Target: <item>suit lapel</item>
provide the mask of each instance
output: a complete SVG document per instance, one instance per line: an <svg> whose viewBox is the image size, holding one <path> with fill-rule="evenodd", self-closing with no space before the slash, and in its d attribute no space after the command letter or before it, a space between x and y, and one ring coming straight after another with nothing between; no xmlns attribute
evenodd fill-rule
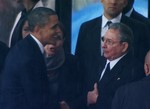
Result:
<svg viewBox="0 0 150 109"><path fill-rule="evenodd" d="M100 80L99 84L102 85L102 86L107 84L110 83L110 82L115 80L116 79L121 79L120 76L122 72L122 68L123 69L126 64L127 66L127 62L131 59L129 59L129 54L126 55L121 59L117 62L117 64L113 67L108 75L105 75L108 77L105 77L105 79Z"/></svg>
<svg viewBox="0 0 150 109"><path fill-rule="evenodd" d="M26 38L31 46L34 52L36 52L35 55L36 53L36 57L38 57L38 59L42 60L39 62L42 62L42 65L44 63L45 65L44 57L44 56L41 51L38 45L34 39L33 39L29 34ZM45 67L46 67L47 66L45 66Z"/></svg>

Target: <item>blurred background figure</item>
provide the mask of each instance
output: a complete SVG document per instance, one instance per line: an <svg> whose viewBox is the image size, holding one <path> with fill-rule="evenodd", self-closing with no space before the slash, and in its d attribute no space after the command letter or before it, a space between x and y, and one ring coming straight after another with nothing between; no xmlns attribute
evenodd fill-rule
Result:
<svg viewBox="0 0 150 109"><path fill-rule="evenodd" d="M60 24L60 29L61 29L59 33L56 37L57 41L55 43L47 44L45 47L45 59L47 67L47 71L49 80L49 89L51 94L52 102L52 109L77 109L76 105L77 99L77 95L78 75L77 64L74 56L70 54L65 53L63 46L64 41L65 39L64 28L62 24Z"/></svg>
<svg viewBox="0 0 150 109"><path fill-rule="evenodd" d="M0 41L4 42L6 44L8 43L8 39L10 34L11 28L13 25L13 23L18 12L21 8L21 5L17 4L14 0L0 0Z"/></svg>
<svg viewBox="0 0 150 109"><path fill-rule="evenodd" d="M23 38L22 35L22 28L28 14L34 9L38 7L43 7L43 4L41 0L16 0L16 2L20 4L25 8L21 9L23 10L19 12L17 16L11 31L9 39L9 47L12 47L13 46L19 41Z"/></svg>
<svg viewBox="0 0 150 109"><path fill-rule="evenodd" d="M25 38L30 32L29 28L28 21L26 20L23 25L22 30L22 37Z"/></svg>
<svg viewBox="0 0 150 109"><path fill-rule="evenodd" d="M143 79L137 82L136 82L129 84L126 85L119 88L116 93L112 103L112 108L110 109L150 109L150 86L149 88L150 82L150 49L145 58L144 68L146 77Z"/></svg>
<svg viewBox="0 0 150 109"><path fill-rule="evenodd" d="M145 26L146 24L150 32L150 19L147 18L141 14L136 11L133 6L135 1L136 0L127 0L128 2L126 6L123 10L123 14L124 14L129 17L139 21L145 24ZM147 39L149 40L149 48L150 46L150 38L149 35Z"/></svg>

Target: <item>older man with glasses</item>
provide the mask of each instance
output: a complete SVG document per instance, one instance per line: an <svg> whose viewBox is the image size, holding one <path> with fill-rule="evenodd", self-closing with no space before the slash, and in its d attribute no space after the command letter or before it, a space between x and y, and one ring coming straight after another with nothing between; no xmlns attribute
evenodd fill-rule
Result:
<svg viewBox="0 0 150 109"><path fill-rule="evenodd" d="M144 76L143 66L137 59L136 60L132 53L133 47L132 49L133 34L130 28L124 24L122 23L114 23L110 24L109 28L106 32L105 36L102 39L103 43L102 44L103 52L104 52L101 60L102 64L93 63L93 65L96 65L96 67L93 66L93 69L89 72L92 72L87 77L88 82L87 83L86 88L87 94L86 99L87 97L87 106L91 109L111 109L111 105L113 97L117 89L121 86L127 83L135 81L143 78Z"/></svg>

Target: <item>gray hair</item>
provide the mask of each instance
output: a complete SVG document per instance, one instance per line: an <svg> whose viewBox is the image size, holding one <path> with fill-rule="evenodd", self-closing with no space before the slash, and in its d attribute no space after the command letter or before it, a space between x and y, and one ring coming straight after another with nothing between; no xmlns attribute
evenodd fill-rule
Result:
<svg viewBox="0 0 150 109"><path fill-rule="evenodd" d="M127 42L129 46L128 49L128 50L134 48L132 47L133 41L133 33L131 29L131 28L126 25L122 23L111 23L109 27L109 29L111 29L118 30L120 34L120 42Z"/></svg>
<svg viewBox="0 0 150 109"><path fill-rule="evenodd" d="M35 26L37 26L37 25L41 27L45 26L49 21L49 17L52 15L57 15L55 11L49 8L43 7L38 7L40 8L36 8L32 11L31 12L28 16L27 18L29 27L29 29L32 33L34 30Z"/></svg>

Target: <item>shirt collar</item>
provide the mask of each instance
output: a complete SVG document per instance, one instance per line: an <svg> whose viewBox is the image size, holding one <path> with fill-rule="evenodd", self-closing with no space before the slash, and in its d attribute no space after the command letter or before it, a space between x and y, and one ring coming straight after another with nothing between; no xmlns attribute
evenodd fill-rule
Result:
<svg viewBox="0 0 150 109"><path fill-rule="evenodd" d="M118 16L110 20L107 19L104 15L103 13L102 18L102 27L103 29L106 25L107 21L111 21L112 23L116 23L121 21L122 14L121 12Z"/></svg>
<svg viewBox="0 0 150 109"><path fill-rule="evenodd" d="M39 0L33 8L34 9L38 7L44 7L44 6L41 0Z"/></svg>
<svg viewBox="0 0 150 109"><path fill-rule="evenodd" d="M133 11L133 8L125 14L127 17L130 17Z"/></svg>
<svg viewBox="0 0 150 109"><path fill-rule="evenodd" d="M40 49L40 50L42 53L43 55L44 51L44 46L42 44L36 37L31 34L30 33L31 36L35 41L38 45Z"/></svg>
<svg viewBox="0 0 150 109"><path fill-rule="evenodd" d="M111 61L107 60L107 63L111 62L110 63L110 69L112 69L120 59L124 57L126 54L125 54L120 57L116 59Z"/></svg>

